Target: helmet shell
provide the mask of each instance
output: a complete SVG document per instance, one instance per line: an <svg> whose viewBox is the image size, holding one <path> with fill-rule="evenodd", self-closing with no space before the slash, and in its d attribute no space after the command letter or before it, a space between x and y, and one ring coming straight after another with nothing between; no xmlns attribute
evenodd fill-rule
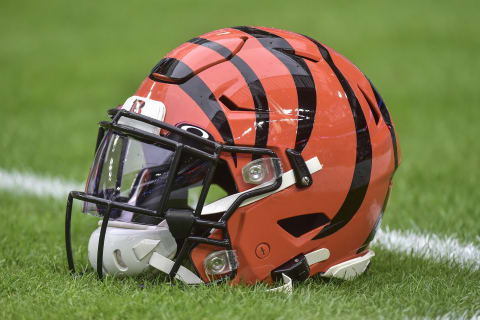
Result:
<svg viewBox="0 0 480 320"><path fill-rule="evenodd" d="M325 272L329 267L364 254L380 223L388 198L394 173L400 162L400 151L393 122L382 98L368 78L352 63L332 49L306 36L287 31L261 27L236 27L212 31L186 42L166 55L154 68L138 89L135 95L163 102L166 108L165 122L175 125L186 123L202 128L211 134L216 141L233 145L269 148L278 154L285 172L292 169L286 154L286 149L295 149L306 160L317 157L323 167L313 175L313 186L301 189L293 186L236 210L228 222L228 232L239 261L239 267L234 280L251 283L270 280L271 271L299 254L305 254L322 247L331 251L328 259L310 266L310 275ZM224 153L222 157L228 165L239 192L252 187L242 180L241 169L252 160L252 155ZM221 248L201 243L191 250L192 263L204 280L208 281L203 268L203 261L208 254ZM221 232L213 232L210 238L221 238ZM268 254L257 254L261 248L267 248Z"/></svg>

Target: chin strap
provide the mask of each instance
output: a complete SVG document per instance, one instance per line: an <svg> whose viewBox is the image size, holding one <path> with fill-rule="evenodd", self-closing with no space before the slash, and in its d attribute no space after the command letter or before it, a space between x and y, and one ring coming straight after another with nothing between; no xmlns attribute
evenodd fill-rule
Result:
<svg viewBox="0 0 480 320"><path fill-rule="evenodd" d="M283 273L282 272L282 276L284 284L278 287L266 290L268 291L266 292L279 292L284 293L288 295L291 295L293 291L293 287L292 280L290 277Z"/></svg>
<svg viewBox="0 0 480 320"><path fill-rule="evenodd" d="M133 248L135 255L141 260L149 254L151 254L148 264L158 270L166 274L169 274L174 264L174 261L166 257L155 251L160 242L159 240L143 240ZM180 266L176 274L175 278L188 284L202 284L205 282L194 273L185 267L184 266ZM282 274L284 284L275 288L266 290L269 292L281 292L290 295L293 291L292 280L289 276Z"/></svg>
<svg viewBox="0 0 480 320"><path fill-rule="evenodd" d="M153 267L167 274L169 274L174 264L174 261L167 258L156 252L154 252L149 260L149 264ZM188 284L200 284L205 283L198 276L188 269L183 266L180 266L176 274L175 278L184 282Z"/></svg>
<svg viewBox="0 0 480 320"><path fill-rule="evenodd" d="M149 259L148 264L158 270L164 273L169 274L174 264L174 261L157 252L159 245L161 245L161 241L159 240L144 239L135 246L133 250L137 258L140 260L151 254L151 256ZM205 283L198 276L188 269L181 265L176 274L175 278L184 282L188 284L198 284Z"/></svg>
<svg viewBox="0 0 480 320"><path fill-rule="evenodd" d="M299 267L303 270L306 268L307 275L309 272L308 267L312 265L325 260L329 258L330 254L329 250L325 248L322 248L311 252L305 255L305 264L296 265L295 268ZM292 271L295 273L294 269L284 268L286 269L280 270L284 284L278 287L270 289L266 291L273 292L281 292L285 293L289 295L293 292L293 282L291 277L287 275L288 271Z"/></svg>
<svg viewBox="0 0 480 320"><path fill-rule="evenodd" d="M322 274L323 277L336 278L344 280L352 280L365 272L369 264L371 259L376 255L371 249L365 255L349 260L333 266L329 268L326 272Z"/></svg>
<svg viewBox="0 0 480 320"><path fill-rule="evenodd" d="M169 274L175 262L154 251L148 263L153 267L167 274ZM204 282L198 276L188 269L181 265L175 277L175 278L184 282L188 284L203 284ZM284 284L278 287L272 289L268 289L267 292L281 292L290 295L293 291L292 279L286 275L282 274Z"/></svg>
<svg viewBox="0 0 480 320"><path fill-rule="evenodd" d="M147 263L154 268L166 274L169 274L175 262L168 258L157 252L161 244L161 240L144 239L133 248L134 253L139 260L143 259L150 254L151 255ZM194 273L184 266L180 266L175 276L175 278L188 284L204 284L203 280ZM267 290L267 292L280 292L289 295L293 293L293 282L291 278L283 272L282 274L283 285ZM311 265L329 258L329 251L326 249L320 249L306 255L307 260L309 265Z"/></svg>

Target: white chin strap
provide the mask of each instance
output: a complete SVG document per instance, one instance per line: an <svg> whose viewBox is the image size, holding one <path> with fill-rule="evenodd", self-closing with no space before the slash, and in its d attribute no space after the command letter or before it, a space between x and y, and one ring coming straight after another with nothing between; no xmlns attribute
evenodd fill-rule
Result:
<svg viewBox="0 0 480 320"><path fill-rule="evenodd" d="M293 283L292 279L288 276L286 274L282 273L282 279L284 284L280 286L270 289L267 290L267 292L279 292L284 293L288 295L292 294L293 290Z"/></svg>
<svg viewBox="0 0 480 320"><path fill-rule="evenodd" d="M177 245L175 240L169 230L165 220L157 226L148 226L116 221L109 221L105 236L103 259L103 271L105 274L120 275L137 275L147 270L150 266L163 272L169 274L174 264L173 258L177 250ZM91 235L88 246L88 257L93 268L97 269L97 256L100 230L100 226ZM204 282L199 277L187 268L181 266L177 272L176 278L188 284L199 284Z"/></svg>
<svg viewBox="0 0 480 320"><path fill-rule="evenodd" d="M152 267L164 273L169 274L174 264L172 259L175 255L177 250L177 245L175 240L171 233L165 220L157 226L149 226L116 221L109 221L105 236L103 259L103 270L104 274L118 275L137 275L145 271ZM97 256L100 230L99 226L91 235L88 245L88 254L89 260L93 268L97 269ZM189 284L200 284L205 283L196 274L183 266L180 266L176 274L175 278ZM292 284L292 279L286 275L282 274L284 285L266 291L273 292L280 292L291 294L293 289ZM318 257L310 257L314 259Z"/></svg>

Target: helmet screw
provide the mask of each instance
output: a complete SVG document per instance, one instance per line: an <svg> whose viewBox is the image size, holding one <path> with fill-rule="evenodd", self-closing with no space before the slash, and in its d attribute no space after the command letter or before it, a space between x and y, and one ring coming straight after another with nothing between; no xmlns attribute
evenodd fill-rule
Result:
<svg viewBox="0 0 480 320"><path fill-rule="evenodd" d="M267 257L269 255L270 251L270 247L268 243L261 243L259 244L258 244L255 250L256 255L259 259L263 259Z"/></svg>
<svg viewBox="0 0 480 320"><path fill-rule="evenodd" d="M302 185L307 186L310 184L310 178L306 176L302 177L301 181Z"/></svg>

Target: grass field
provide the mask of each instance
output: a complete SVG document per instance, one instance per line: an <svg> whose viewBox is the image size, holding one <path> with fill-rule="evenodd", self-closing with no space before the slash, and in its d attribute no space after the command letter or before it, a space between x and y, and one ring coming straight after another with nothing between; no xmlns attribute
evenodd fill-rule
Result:
<svg viewBox="0 0 480 320"><path fill-rule="evenodd" d="M0 169L33 173L40 176L52 176L80 183L85 180L91 162L98 121L104 118L106 109L121 103L132 94L154 64L173 47L199 34L222 27L240 25L261 25L281 28L307 34L336 49L355 63L372 79L384 97L396 124L404 160L396 175L393 191L383 225L391 229L448 236L480 248L480 189L477 184L480 177L480 75L480 4L476 1L327 1L296 2L259 1L223 2L148 1L125 3L116 1L76 2L53 0L46 2L1 0L0 5L0 99ZM65 200L21 194L4 189L0 193L0 319L94 318L221 319L250 319L397 318L480 317L480 270L385 249L379 246L369 272L352 282L312 280L295 288L292 296L266 293L263 286L231 288L227 286L190 288L165 284L151 279L108 279L101 284L90 271L85 277L73 278L67 273L63 236ZM77 253L85 258L86 242L96 221L75 214L74 244L83 245Z"/></svg>

